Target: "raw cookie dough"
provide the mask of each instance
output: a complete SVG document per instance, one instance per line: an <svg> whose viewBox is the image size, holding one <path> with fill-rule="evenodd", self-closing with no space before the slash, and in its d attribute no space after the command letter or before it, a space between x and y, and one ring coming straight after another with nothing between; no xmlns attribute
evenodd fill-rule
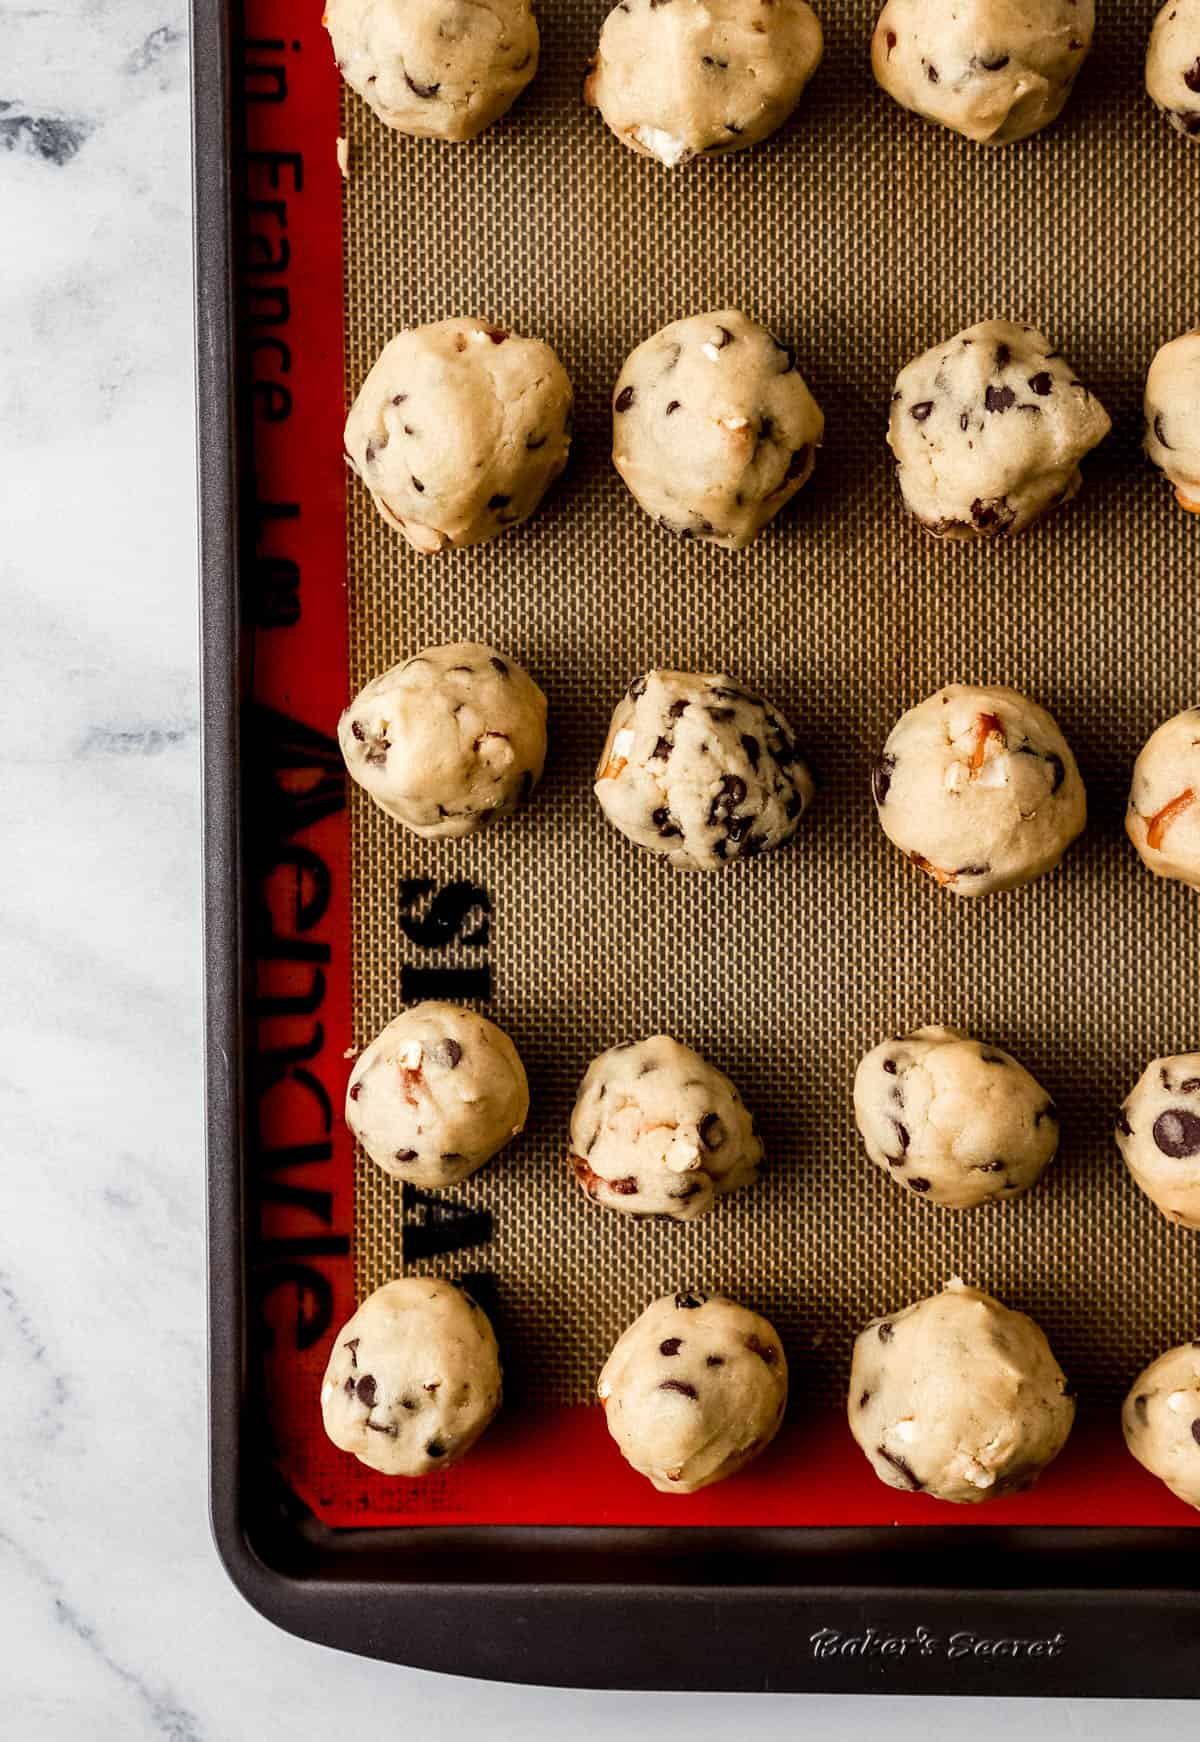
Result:
<svg viewBox="0 0 1200 1742"><path fill-rule="evenodd" d="M1005 144L1030 136L1058 118L1091 45L1094 23L1094 0L888 0L875 28L871 60L877 81L899 104L986 146Z"/></svg>
<svg viewBox="0 0 1200 1742"><path fill-rule="evenodd" d="M337 1335L322 1384L321 1401L325 1430L331 1441L371 1468L388 1475L418 1477L457 1462L485 1431L501 1401L501 1373L496 1339L487 1316L458 1286L434 1277L407 1277L389 1281L366 1299Z"/></svg>
<svg viewBox="0 0 1200 1742"><path fill-rule="evenodd" d="M1186 510L1200 515L1200 328L1163 345L1154 358L1147 377L1144 406L1146 430L1145 449L1148 456L1176 488L1176 500ZM1200 107L1196 117L1200 124Z"/></svg>
<svg viewBox="0 0 1200 1742"><path fill-rule="evenodd" d="M379 513L419 552L429 553L481 544L529 518L566 464L571 439L572 387L560 361L548 345L476 319L456 318L401 332L387 344L368 375L349 414L344 435L345 460L369 488Z"/></svg>
<svg viewBox="0 0 1200 1742"><path fill-rule="evenodd" d="M1064 1446L1075 1416L1075 1403L1044 1334L1032 1319L954 1278L943 1292L869 1325L855 1341L848 1402L850 1430L881 1481L892 1488L924 1492L948 1502L979 1503L1028 1488Z"/></svg>
<svg viewBox="0 0 1200 1742"><path fill-rule="evenodd" d="M578 1093L570 1124L571 1162L580 1185L597 1202L627 1214L693 1220L712 1209L715 1198L754 1182L764 1149L753 1129L753 1119L731 1080L691 1049L664 1035L614 1046L591 1062Z"/></svg>
<svg viewBox="0 0 1200 1742"><path fill-rule="evenodd" d="M1156 16L1149 41L1145 71L1146 89L1152 100L1174 128L1188 138L1200 138L1200 0L1168 0Z"/></svg>
<svg viewBox="0 0 1200 1742"><path fill-rule="evenodd" d="M1051 715L1035 703L1007 687L948 685L904 714L893 729L872 775L873 794L884 833L923 871L958 896L977 896L1025 883L1053 869L1086 823L1086 797L1075 759Z"/></svg>
<svg viewBox="0 0 1200 1742"><path fill-rule="evenodd" d="M406 134L458 142L472 139L510 108L537 70L539 41L537 24L527 0L489 0L486 6L466 0L326 0L324 23L330 34L340 73L386 125Z"/></svg>
<svg viewBox="0 0 1200 1742"><path fill-rule="evenodd" d="M727 675L652 671L636 679L615 709L593 789L606 816L622 834L681 869L709 869L777 847L792 838L815 787L786 720L775 708Z"/></svg>
<svg viewBox="0 0 1200 1742"><path fill-rule="evenodd" d="M804 0L622 0L607 16L584 88L584 101L598 108L610 129L625 145L672 168L701 154L736 151L758 143L781 126L795 108L823 53L822 27Z"/></svg>
<svg viewBox="0 0 1200 1742"><path fill-rule="evenodd" d="M1057 1150L1058 1123L1055 1105L1031 1074L1009 1053L948 1027L930 1026L880 1044L862 1059L855 1078L854 1099L857 1125L871 1159L901 1183L929 1201L959 1210L993 1199L1014 1197L1033 1186Z"/></svg>
<svg viewBox="0 0 1200 1742"><path fill-rule="evenodd" d="M345 1115L350 1130L369 1155L387 1174L423 1188L439 1188L457 1183L479 1169L522 1130L530 1108L526 1073L512 1041L498 1026L473 1011L447 1003L428 1001L407 1009L384 1028L357 1059L348 1084Z"/></svg>
<svg viewBox="0 0 1200 1742"><path fill-rule="evenodd" d="M1119 1150L1136 1183L1168 1219L1187 1228L1200 1228L1200 1053L1162 1057L1149 1064L1118 1113L1115 1137Z"/></svg>
<svg viewBox="0 0 1200 1742"><path fill-rule="evenodd" d="M763 327L736 310L725 309L672 322L633 351L622 368L613 397L613 461L641 508L672 532L743 549L811 476L825 420L796 366L794 354Z"/></svg>
<svg viewBox="0 0 1200 1742"><path fill-rule="evenodd" d="M1167 1351L1145 1369L1134 1382L1122 1408L1122 1424L1126 1443L1133 1456L1185 1503L1200 1510L1200 1342L1191 1342Z"/></svg>
<svg viewBox="0 0 1200 1742"><path fill-rule="evenodd" d="M370 681L344 712L338 726L339 742L349 773L388 815L423 838L467 836L497 816L511 813L528 798L541 775L546 753L546 697L518 664L484 644L460 643L426 649Z"/></svg>
<svg viewBox="0 0 1200 1742"><path fill-rule="evenodd" d="M915 359L899 374L893 396L888 439L897 463L897 478L906 506L925 529L939 536L961 539L1017 534L1075 495L1082 483L1079 461L1106 436L1112 425L1103 407L1076 378L1071 367L1037 329L1009 321L991 320L975 325Z"/></svg>
<svg viewBox="0 0 1200 1742"><path fill-rule="evenodd" d="M1135 764L1125 824L1127 833L1144 864L1156 875L1200 888L1200 708L1190 708L1168 720L1149 737Z"/></svg>
<svg viewBox="0 0 1200 1742"><path fill-rule="evenodd" d="M779 1337L769 1321L730 1299L688 1292L654 1301L617 1341L600 1375L598 1390L610 1432L625 1459L663 1493L691 1493L735 1474L770 1444L783 1418L788 1392L787 1363Z"/></svg>

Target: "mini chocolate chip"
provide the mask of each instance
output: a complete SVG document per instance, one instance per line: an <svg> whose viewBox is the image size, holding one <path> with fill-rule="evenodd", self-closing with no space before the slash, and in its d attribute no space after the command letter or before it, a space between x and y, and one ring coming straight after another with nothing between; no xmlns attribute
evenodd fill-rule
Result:
<svg viewBox="0 0 1200 1742"><path fill-rule="evenodd" d="M394 396L392 400L393 406L398 406L407 401L408 395L405 393L401 393Z"/></svg>
<svg viewBox="0 0 1200 1742"><path fill-rule="evenodd" d="M1144 1426L1148 1421L1148 1407L1149 1395L1144 1393L1136 1396L1134 1400L1134 1409L1140 1423Z"/></svg>
<svg viewBox="0 0 1200 1742"><path fill-rule="evenodd" d="M660 1345L660 1353L665 1356L670 1357L677 1355L682 1343L682 1339L678 1337L672 1337L663 1341Z"/></svg>
<svg viewBox="0 0 1200 1742"><path fill-rule="evenodd" d="M723 1123L715 1112L710 1112L703 1117L698 1126L698 1132L702 1142L708 1149L715 1150L723 1144L726 1138L726 1132Z"/></svg>
<svg viewBox="0 0 1200 1742"><path fill-rule="evenodd" d="M651 820L655 825L660 836L667 838L678 837L682 836L682 830L671 815L669 808L664 806L658 808L651 813Z"/></svg>
<svg viewBox="0 0 1200 1742"><path fill-rule="evenodd" d="M777 1358L779 1351L775 1346L768 1344L763 1344L756 1335L752 1334L746 1338L746 1346L749 1351L759 1356L766 1365L773 1365Z"/></svg>
<svg viewBox="0 0 1200 1742"><path fill-rule="evenodd" d="M1200 1117L1185 1108L1170 1109L1159 1115L1153 1126L1153 1134L1156 1145L1161 1152L1172 1158L1182 1158L1200 1153Z"/></svg>
<svg viewBox="0 0 1200 1742"><path fill-rule="evenodd" d="M374 1406L377 1396L377 1384L373 1375L365 1374L357 1380L356 1391L358 1400L369 1408Z"/></svg>
<svg viewBox="0 0 1200 1742"><path fill-rule="evenodd" d="M1009 56L1005 54L989 60L982 57L977 57L977 65L982 69L988 71L999 71L1009 64Z"/></svg>
<svg viewBox="0 0 1200 1742"><path fill-rule="evenodd" d="M907 1153L910 1143L910 1134L906 1126L902 1123L893 1119L892 1122L903 1153Z"/></svg>
<svg viewBox="0 0 1200 1742"><path fill-rule="evenodd" d="M1193 1439L1200 1445L1200 1418L1195 1418L1191 1425L1191 1431ZM1200 66L1200 62L1197 62L1198 66Z"/></svg>
<svg viewBox="0 0 1200 1742"><path fill-rule="evenodd" d="M670 416L680 408L681 402L677 400L672 400L666 407L665 415Z"/></svg>
<svg viewBox="0 0 1200 1742"><path fill-rule="evenodd" d="M658 736L655 746L651 753L650 760L668 760L673 747L670 741L662 736Z"/></svg>
<svg viewBox="0 0 1200 1742"><path fill-rule="evenodd" d="M493 656L490 659L490 663L497 673L503 677L509 676L509 667L504 661L497 657Z"/></svg>
<svg viewBox="0 0 1200 1742"><path fill-rule="evenodd" d="M614 410L618 413L625 413L631 408L635 400L635 390L633 386L627 386L620 393L615 401Z"/></svg>
<svg viewBox="0 0 1200 1742"><path fill-rule="evenodd" d="M718 724L727 722L735 717L735 710L731 708L714 708L710 707L705 710L711 719Z"/></svg>
<svg viewBox="0 0 1200 1742"><path fill-rule="evenodd" d="M897 1061L893 1058L888 1058L883 1061L882 1069L888 1074L894 1075L897 1074Z"/></svg>
<svg viewBox="0 0 1200 1742"><path fill-rule="evenodd" d="M1049 1120L1058 1123L1058 1112L1056 1106L1053 1102L1049 1102L1039 1110L1035 1117L1035 1125L1039 1124L1044 1120Z"/></svg>
<svg viewBox="0 0 1200 1742"><path fill-rule="evenodd" d="M1183 75L1185 84L1189 90L1200 95L1200 56L1194 63Z"/></svg>
<svg viewBox="0 0 1200 1742"><path fill-rule="evenodd" d="M463 1049L458 1041L447 1037L432 1049L439 1063L451 1070L456 1069L461 1061L463 1054Z"/></svg>
<svg viewBox="0 0 1200 1742"><path fill-rule="evenodd" d="M1166 449L1171 450L1171 444L1166 440L1162 413L1159 413L1154 416L1153 425L1155 435L1159 443Z"/></svg>
<svg viewBox="0 0 1200 1742"><path fill-rule="evenodd" d="M498 510L510 505L512 499L511 496L502 494L495 494L488 500L488 508L491 510Z"/></svg>
<svg viewBox="0 0 1200 1742"><path fill-rule="evenodd" d="M374 462L376 455L376 450L373 444L368 442L365 452L365 458L366 464L370 465Z"/></svg>
<svg viewBox="0 0 1200 1742"><path fill-rule="evenodd" d="M1164 1089L1170 1092L1172 1087L1169 1071L1166 1067L1161 1067L1159 1073L1161 1082Z"/></svg>
<svg viewBox="0 0 1200 1742"><path fill-rule="evenodd" d="M1051 394L1053 389L1053 380L1050 372L1042 371L1030 378L1028 384L1031 390L1036 394L1043 397Z"/></svg>
<svg viewBox="0 0 1200 1742"><path fill-rule="evenodd" d="M671 704L668 713L671 719L679 719L687 709L689 705L688 700L677 700Z"/></svg>
<svg viewBox="0 0 1200 1742"><path fill-rule="evenodd" d="M368 1420L365 1424L368 1430L394 1437L398 1437L398 1426L393 1423L378 1423Z"/></svg>
<svg viewBox="0 0 1200 1742"><path fill-rule="evenodd" d="M717 343L717 349L723 349L734 342L734 335L724 326L718 325L716 329L720 337Z"/></svg>
<svg viewBox="0 0 1200 1742"><path fill-rule="evenodd" d="M877 1454L881 1457L903 1476L913 1491L920 1491L924 1486L904 1459L890 1452L882 1444L877 1447Z"/></svg>
<svg viewBox="0 0 1200 1742"><path fill-rule="evenodd" d="M677 1309L695 1309L701 1307L708 1297L691 1292L684 1292L675 1294L674 1304Z"/></svg>
<svg viewBox="0 0 1200 1742"><path fill-rule="evenodd" d="M785 807L785 815L788 820L793 820L800 815L803 809L803 797L798 793L794 793L787 801Z"/></svg>
<svg viewBox="0 0 1200 1742"><path fill-rule="evenodd" d="M637 1195L639 1188L639 1183L636 1176L627 1176L610 1182L610 1188L616 1195Z"/></svg>
<svg viewBox="0 0 1200 1742"><path fill-rule="evenodd" d="M545 445L548 438L544 435L535 435L527 436L525 445L527 451L536 451Z"/></svg>
<svg viewBox="0 0 1200 1742"><path fill-rule="evenodd" d="M696 1389L688 1382L670 1379L660 1383L658 1389L665 1391L677 1393L692 1400L696 1400L698 1396Z"/></svg>
<svg viewBox="0 0 1200 1742"><path fill-rule="evenodd" d="M648 680L646 675L637 676L629 685L627 692L630 699L637 701L645 692Z"/></svg>
<svg viewBox="0 0 1200 1742"><path fill-rule="evenodd" d="M811 450L807 444L792 452L784 477L784 483L791 481L800 475L808 466Z"/></svg>
<svg viewBox="0 0 1200 1742"><path fill-rule="evenodd" d="M409 1148L396 1150L394 1158L398 1163L408 1163L417 1159L417 1151Z"/></svg>
<svg viewBox="0 0 1200 1742"><path fill-rule="evenodd" d="M427 1456L434 1459L439 1459L445 1455L445 1448L440 1441L435 1439L428 1442L425 1448Z"/></svg>
<svg viewBox="0 0 1200 1742"><path fill-rule="evenodd" d="M881 806L886 802L897 758L885 752L873 767L871 780L873 797L877 805Z"/></svg>
<svg viewBox="0 0 1200 1742"><path fill-rule="evenodd" d="M741 777L730 774L726 774L721 777L720 790L711 802L708 815L709 826L722 822L728 822L736 809L747 797L747 785Z"/></svg>
<svg viewBox="0 0 1200 1742"><path fill-rule="evenodd" d="M859 1397L858 1404L859 1408L865 1408L870 1399L871 1395L870 1390L864 1390Z"/></svg>
<svg viewBox="0 0 1200 1742"><path fill-rule="evenodd" d="M994 413L1002 413L1013 406L1016 402L1016 394L1012 388L1006 385L1000 388L988 387L985 394L985 407L987 411Z"/></svg>
<svg viewBox="0 0 1200 1742"><path fill-rule="evenodd" d="M717 1367L725 1365L724 1358L718 1355L710 1355L706 1357L706 1367Z"/></svg>
<svg viewBox="0 0 1200 1742"><path fill-rule="evenodd" d="M1178 1086L1178 1092L1186 1094L1194 1093L1200 1089L1200 1078L1193 1077L1183 1080Z"/></svg>
<svg viewBox="0 0 1200 1742"><path fill-rule="evenodd" d="M886 33L886 43L889 56L896 47L898 39L896 33L889 29Z"/></svg>
<svg viewBox="0 0 1200 1742"><path fill-rule="evenodd" d="M350 1084L349 1093L349 1099L352 1101L357 1101L362 1093L364 1085L360 1082Z"/></svg>
<svg viewBox="0 0 1200 1742"><path fill-rule="evenodd" d="M981 1050L980 1055L981 1062L992 1065L1006 1065L1008 1061L1004 1054L992 1051Z"/></svg>
<svg viewBox="0 0 1200 1742"><path fill-rule="evenodd" d="M1002 370L1008 366L1011 360L1011 350L1007 344L1002 343L997 346L995 357L995 365L998 370Z"/></svg>
<svg viewBox="0 0 1200 1742"><path fill-rule="evenodd" d="M348 1376L344 1383L343 1390L346 1395L351 1396L355 1394L355 1381L353 1376Z"/></svg>
<svg viewBox="0 0 1200 1742"><path fill-rule="evenodd" d="M888 1343L893 1339L894 1329L893 1325L891 1321L881 1321L877 1328L878 1340L882 1343Z"/></svg>
<svg viewBox="0 0 1200 1742"><path fill-rule="evenodd" d="M708 55L701 56L703 65L712 69L727 70L729 65L728 61L719 60L712 56Z"/></svg>
<svg viewBox="0 0 1200 1742"><path fill-rule="evenodd" d="M357 1368L357 1349L361 1339L356 1337L345 1342L342 1346L350 1350L352 1359L352 1366Z"/></svg>
<svg viewBox="0 0 1200 1742"><path fill-rule="evenodd" d="M434 83L430 85L422 85L417 83L406 72L405 76L406 84L415 95L423 99L431 99L436 96L440 88L440 83Z"/></svg>
<svg viewBox="0 0 1200 1742"><path fill-rule="evenodd" d="M939 82L939 75L935 66L931 63L926 63L926 75L929 82L936 84Z"/></svg>
<svg viewBox="0 0 1200 1742"><path fill-rule="evenodd" d="M905 1182L912 1190L920 1194L927 1193L930 1189L930 1180L923 1178L915 1177L909 1179Z"/></svg>
<svg viewBox="0 0 1200 1742"><path fill-rule="evenodd" d="M934 403L931 399L913 405L910 409L910 416L919 423L923 423L930 417L934 409Z"/></svg>
<svg viewBox="0 0 1200 1742"><path fill-rule="evenodd" d="M366 739L366 734L360 722L356 720L352 722L351 728L352 736L358 741L363 743Z"/></svg>
<svg viewBox="0 0 1200 1742"><path fill-rule="evenodd" d="M422 481L414 476L410 479L413 486L418 493L424 493L425 487Z"/></svg>

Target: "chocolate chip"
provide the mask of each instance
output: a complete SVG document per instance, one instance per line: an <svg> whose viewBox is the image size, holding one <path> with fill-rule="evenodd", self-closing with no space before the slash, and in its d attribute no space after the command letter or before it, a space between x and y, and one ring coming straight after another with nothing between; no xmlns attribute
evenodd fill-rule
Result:
<svg viewBox="0 0 1200 1742"><path fill-rule="evenodd" d="M1200 1153L1200 1117L1185 1109L1179 1108L1169 1110L1159 1115L1153 1126L1153 1136L1158 1149L1167 1156L1174 1158L1182 1158Z"/></svg>
<svg viewBox="0 0 1200 1742"><path fill-rule="evenodd" d="M1149 1399L1148 1394L1143 1393L1136 1396L1134 1400L1134 1409L1139 1421L1143 1425L1148 1424L1148 1405Z"/></svg>
<svg viewBox="0 0 1200 1742"><path fill-rule="evenodd" d="M877 1447L877 1454L901 1474L905 1479L913 1491L921 1491L924 1486L904 1459L890 1452L882 1444Z"/></svg>
<svg viewBox="0 0 1200 1742"><path fill-rule="evenodd" d="M682 831L670 812L669 808L664 806L658 808L651 813L651 820L655 825L660 836L665 838L682 837Z"/></svg>
<svg viewBox="0 0 1200 1742"><path fill-rule="evenodd" d="M452 1038L446 1038L433 1048L434 1055L438 1062L448 1069L455 1070L461 1061L463 1054L463 1050L460 1044Z"/></svg>
<svg viewBox="0 0 1200 1742"><path fill-rule="evenodd" d="M660 1353L665 1356L670 1357L676 1356L681 1346L682 1339L678 1337L672 1337L663 1341L660 1345Z"/></svg>
<svg viewBox="0 0 1200 1742"><path fill-rule="evenodd" d="M352 1366L357 1368L357 1356L356 1352L360 1342L360 1338L356 1338L346 1341L342 1346L350 1350L352 1359Z"/></svg>
<svg viewBox="0 0 1200 1742"><path fill-rule="evenodd" d="M791 481L800 475L808 467L811 449L807 444L792 452L784 477L784 483Z"/></svg>
<svg viewBox="0 0 1200 1742"><path fill-rule="evenodd" d="M894 755L884 753L873 767L871 780L873 797L877 805L881 806L886 802L897 759Z"/></svg>
<svg viewBox="0 0 1200 1742"><path fill-rule="evenodd" d="M705 55L701 57L703 65L711 69L727 70L729 65L728 61L719 60L709 55Z"/></svg>
<svg viewBox="0 0 1200 1742"><path fill-rule="evenodd" d="M1191 1431L1193 1439L1200 1445L1200 1418L1195 1418L1191 1425ZM1200 61L1197 65L1200 66Z"/></svg>
<svg viewBox="0 0 1200 1742"><path fill-rule="evenodd" d="M793 820L800 815L803 809L803 797L798 793L794 793L787 801L785 807L785 815L788 820Z"/></svg>
<svg viewBox="0 0 1200 1742"><path fill-rule="evenodd" d="M689 1383L673 1379L669 1379L660 1383L658 1389L665 1391L677 1393L692 1400L696 1400L698 1396L696 1389Z"/></svg>
<svg viewBox="0 0 1200 1742"><path fill-rule="evenodd" d="M427 1456L434 1459L438 1459L444 1456L446 1449L442 1443L436 1439L430 1441L426 1444L425 1451Z"/></svg>
<svg viewBox="0 0 1200 1742"><path fill-rule="evenodd" d="M681 404L678 400L672 400L666 407L665 415L669 416L679 409Z"/></svg>
<svg viewBox="0 0 1200 1742"><path fill-rule="evenodd" d="M734 335L724 326L718 325L716 330L720 336L717 342L717 348L722 349L734 342Z"/></svg>
<svg viewBox="0 0 1200 1742"><path fill-rule="evenodd" d="M981 1050L980 1055L980 1061L986 1064L1003 1066L1007 1064L1008 1060L1004 1054L992 1051Z"/></svg>
<svg viewBox="0 0 1200 1742"><path fill-rule="evenodd" d="M500 494L495 494L488 500L488 508L493 511L501 509L510 505L512 499L511 496Z"/></svg>
<svg viewBox="0 0 1200 1742"><path fill-rule="evenodd" d="M499 675L505 677L509 676L509 668L505 662L496 656L490 657L490 663Z"/></svg>
<svg viewBox="0 0 1200 1742"><path fill-rule="evenodd" d="M636 1176L627 1176L610 1182L610 1188L616 1195L637 1195L639 1188L639 1183Z"/></svg>
<svg viewBox="0 0 1200 1742"><path fill-rule="evenodd" d="M1117 1114L1115 1122L1117 1129L1123 1136L1130 1137L1133 1135L1133 1130L1125 1114L1124 1109L1120 1109Z"/></svg>
<svg viewBox="0 0 1200 1742"><path fill-rule="evenodd" d="M881 1321L877 1327L878 1340L882 1343L888 1343L893 1339L894 1331L893 1323L890 1321Z"/></svg>
<svg viewBox="0 0 1200 1742"><path fill-rule="evenodd" d="M1002 343L997 346L995 357L995 366L998 370L1002 370L1008 366L1011 360L1011 350L1007 344Z"/></svg>
<svg viewBox="0 0 1200 1742"><path fill-rule="evenodd" d="M353 1396L355 1392L355 1379L350 1375L345 1381L343 1388L344 1393L349 1396Z"/></svg>
<svg viewBox="0 0 1200 1742"><path fill-rule="evenodd" d="M1028 384L1031 390L1036 394L1043 397L1051 394L1053 389L1053 379L1049 372L1042 371L1030 378Z"/></svg>
<svg viewBox="0 0 1200 1742"><path fill-rule="evenodd" d="M960 429L965 432L969 427L969 415L965 412L960 415L959 421Z"/></svg>
<svg viewBox="0 0 1200 1742"><path fill-rule="evenodd" d="M910 1134L906 1126L900 1122L893 1119L892 1122L903 1153L907 1153L910 1143Z"/></svg>
<svg viewBox="0 0 1200 1742"><path fill-rule="evenodd" d="M926 63L926 75L929 82L936 84L939 82L939 75L935 66L931 63Z"/></svg>
<svg viewBox="0 0 1200 1742"><path fill-rule="evenodd" d="M377 1384L373 1375L365 1374L357 1380L356 1393L359 1401L369 1409L374 1406L377 1396Z"/></svg>
<svg viewBox="0 0 1200 1742"><path fill-rule="evenodd" d="M690 1292L684 1292L675 1294L674 1302L676 1309L687 1310L699 1308L705 1303L706 1296Z"/></svg>
<svg viewBox="0 0 1200 1742"><path fill-rule="evenodd" d="M718 1355L710 1355L706 1357L706 1367L717 1367L725 1365L724 1358Z"/></svg>
<svg viewBox="0 0 1200 1742"><path fill-rule="evenodd" d="M710 804L708 819L710 826L722 822L728 822L736 809L747 797L747 785L741 777L730 774L726 774L721 777L720 790Z"/></svg>
<svg viewBox="0 0 1200 1742"><path fill-rule="evenodd" d="M1016 402L1016 394L1012 388L1006 385L1000 388L988 387L985 394L985 407L987 411L994 413L1002 413L1013 406Z"/></svg>
<svg viewBox="0 0 1200 1742"><path fill-rule="evenodd" d="M726 1132L723 1123L715 1112L710 1112L699 1122L698 1131L702 1142L710 1151L718 1148L726 1141Z"/></svg>
<svg viewBox="0 0 1200 1742"><path fill-rule="evenodd" d="M422 481L413 476L411 482L415 490L419 493L424 493L425 487Z"/></svg>
<svg viewBox="0 0 1200 1742"><path fill-rule="evenodd" d="M394 1159L399 1163L408 1163L417 1159L417 1151L408 1148L395 1151Z"/></svg>
<svg viewBox="0 0 1200 1742"><path fill-rule="evenodd" d="M350 1084L349 1093L349 1099L357 1102L363 1090L363 1084L360 1082Z"/></svg>
<svg viewBox="0 0 1200 1742"><path fill-rule="evenodd" d="M905 1183L914 1191L920 1194L926 1194L930 1189L930 1180L923 1178L916 1177L908 1179Z"/></svg>
<svg viewBox="0 0 1200 1742"><path fill-rule="evenodd" d="M440 82L429 85L422 85L416 82L406 73L405 77L406 83L411 91L421 99L431 99L436 96L440 88Z"/></svg>
<svg viewBox="0 0 1200 1742"><path fill-rule="evenodd" d="M645 692L648 680L646 675L637 676L630 684L627 693L630 699L637 701Z"/></svg>
<svg viewBox="0 0 1200 1742"><path fill-rule="evenodd" d="M394 396L392 400L393 406L398 406L407 401L408 395L405 393L401 393Z"/></svg>
<svg viewBox="0 0 1200 1742"><path fill-rule="evenodd" d="M536 451L545 445L548 438L544 435L535 435L527 436L525 445L527 451Z"/></svg>
<svg viewBox="0 0 1200 1742"><path fill-rule="evenodd" d="M1183 75L1185 86L1194 93L1200 94L1200 56L1195 63Z"/></svg>
<svg viewBox="0 0 1200 1742"><path fill-rule="evenodd" d="M705 710L711 719L718 724L725 723L731 720L736 716L733 708L714 708L710 707Z"/></svg>
<svg viewBox="0 0 1200 1742"><path fill-rule="evenodd" d="M915 421L922 424L930 417L934 409L934 403L931 399L913 405L910 409L910 414Z"/></svg>
<svg viewBox="0 0 1200 1742"><path fill-rule="evenodd" d="M752 1333L746 1339L746 1346L749 1351L759 1356L767 1366L773 1365L778 1358L779 1350L773 1345L763 1343Z"/></svg>
<svg viewBox="0 0 1200 1742"><path fill-rule="evenodd" d="M655 747L651 753L650 760L668 760L673 746L667 738L659 736L656 741Z"/></svg>
<svg viewBox="0 0 1200 1742"><path fill-rule="evenodd" d="M1186 1079L1179 1084L1178 1088L1178 1092L1186 1094L1196 1093L1200 1088L1200 1078L1193 1077Z"/></svg>
<svg viewBox="0 0 1200 1742"><path fill-rule="evenodd" d="M625 413L631 408L635 400L635 390L633 386L627 386L620 392L615 401L614 410L618 413Z"/></svg>

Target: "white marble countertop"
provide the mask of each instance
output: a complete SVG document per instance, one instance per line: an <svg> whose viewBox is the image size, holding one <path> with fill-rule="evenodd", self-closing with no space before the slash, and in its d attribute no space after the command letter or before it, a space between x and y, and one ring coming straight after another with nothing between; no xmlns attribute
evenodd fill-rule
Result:
<svg viewBox="0 0 1200 1742"><path fill-rule="evenodd" d="M3 867L5 1197L0 1233L0 1614L0 1732L15 1742L233 1739L418 1730L423 1737L653 1736L699 1742L751 1724L765 1737L946 1737L966 1726L977 1739L1145 1736L1172 1708L1111 1704L601 1695L490 1687L352 1659L289 1639L253 1614L224 1579L207 1532L206 1475L198 742L187 40L183 0L0 0L0 572L5 600L3 765L8 822Z"/></svg>

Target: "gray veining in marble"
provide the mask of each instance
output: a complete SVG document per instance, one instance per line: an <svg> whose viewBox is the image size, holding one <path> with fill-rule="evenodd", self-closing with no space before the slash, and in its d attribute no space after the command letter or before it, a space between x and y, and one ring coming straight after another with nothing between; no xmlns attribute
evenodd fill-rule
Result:
<svg viewBox="0 0 1200 1742"><path fill-rule="evenodd" d="M181 0L0 1L0 592L3 608L0 756L6 821L0 865L0 1120L3 1187L0 1236L0 1735L15 1742L216 1742L354 1734L539 1739L579 1734L706 1741L752 1724L766 1737L946 1737L966 1723L978 1738L1138 1735L1169 1714L1109 1706L926 1704L587 1695L482 1687L324 1653L276 1632L247 1609L221 1572L207 1534L200 1048L199 831L186 23Z"/></svg>

